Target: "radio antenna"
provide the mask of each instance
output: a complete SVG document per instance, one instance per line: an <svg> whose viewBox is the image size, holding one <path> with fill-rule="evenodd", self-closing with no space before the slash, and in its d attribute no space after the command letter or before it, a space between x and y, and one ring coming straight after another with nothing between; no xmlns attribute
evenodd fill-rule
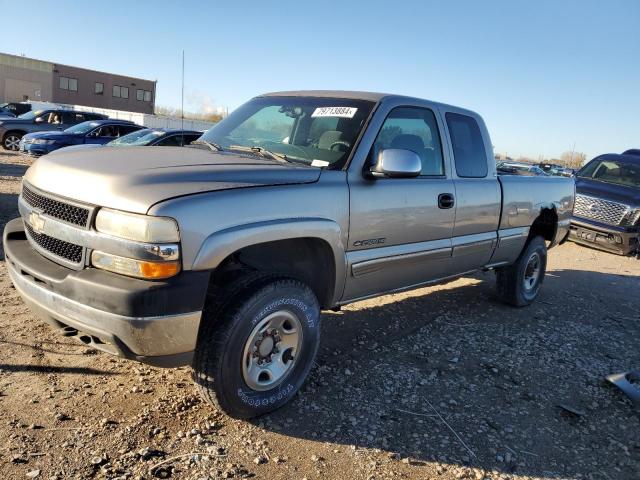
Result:
<svg viewBox="0 0 640 480"><path fill-rule="evenodd" d="M184 48L182 54L182 81L181 104L181 146L185 147L184 146L184 77L185 63L185 59Z"/></svg>

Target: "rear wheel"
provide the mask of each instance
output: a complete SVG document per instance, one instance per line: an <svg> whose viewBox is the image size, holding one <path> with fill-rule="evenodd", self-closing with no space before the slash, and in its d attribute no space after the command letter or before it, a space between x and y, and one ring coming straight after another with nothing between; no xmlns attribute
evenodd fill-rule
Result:
<svg viewBox="0 0 640 480"><path fill-rule="evenodd" d="M312 366L320 340L319 315L320 311L318 301L310 288L301 282L287 278L253 274L249 281L243 283L242 288L227 302L215 302L211 310L205 308L193 363L194 379L205 399L231 416L238 418L251 418L274 410L286 404L301 387ZM208 318L216 309L215 318Z"/></svg>
<svg viewBox="0 0 640 480"><path fill-rule="evenodd" d="M6 150L15 151L19 150L19 143L23 135L17 132L9 132L4 136L2 144Z"/></svg>
<svg viewBox="0 0 640 480"><path fill-rule="evenodd" d="M514 264L496 269L497 296L503 301L512 305L520 307L531 304L537 296L546 272L547 252L545 241L542 236L536 236L530 239Z"/></svg>

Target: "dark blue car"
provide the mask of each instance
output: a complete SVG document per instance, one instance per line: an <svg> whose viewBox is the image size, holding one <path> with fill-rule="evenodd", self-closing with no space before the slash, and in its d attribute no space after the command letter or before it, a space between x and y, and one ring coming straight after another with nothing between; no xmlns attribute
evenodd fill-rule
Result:
<svg viewBox="0 0 640 480"><path fill-rule="evenodd" d="M46 154L64 147L89 144L102 145L133 132L145 128L130 121L122 120L107 119L103 120L88 121L78 124L61 131L53 131L37 132L24 135L20 141L19 148L20 152L38 156Z"/></svg>
<svg viewBox="0 0 640 480"><path fill-rule="evenodd" d="M199 131L174 129L168 128L144 128L123 136L101 145L99 144L85 144L66 147L62 151L83 149L97 147L121 147L144 146L185 146L198 139L204 133Z"/></svg>

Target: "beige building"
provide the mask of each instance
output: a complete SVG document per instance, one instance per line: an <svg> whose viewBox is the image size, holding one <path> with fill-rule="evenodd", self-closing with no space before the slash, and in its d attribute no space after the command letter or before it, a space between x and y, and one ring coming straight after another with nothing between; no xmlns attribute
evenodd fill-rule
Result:
<svg viewBox="0 0 640 480"><path fill-rule="evenodd" d="M156 82L149 80L97 71L18 56L0 53L0 102L12 102L29 100L85 106L152 114L154 110L156 90Z"/></svg>

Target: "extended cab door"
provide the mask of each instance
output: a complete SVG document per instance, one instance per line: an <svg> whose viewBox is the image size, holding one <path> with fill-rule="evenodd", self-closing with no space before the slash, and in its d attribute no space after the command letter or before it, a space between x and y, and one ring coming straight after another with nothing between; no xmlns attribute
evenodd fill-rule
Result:
<svg viewBox="0 0 640 480"><path fill-rule="evenodd" d="M343 299L350 300L415 285L448 276L451 266L451 239L455 216L455 192L447 157L443 152L443 127L434 108L428 101L423 105L404 105L397 99L391 104L381 105L373 119L349 168L348 177L350 192L350 221L346 284ZM387 148L413 150L422 160L422 171L420 177L406 178L374 178L367 174L378 152Z"/></svg>
<svg viewBox="0 0 640 480"><path fill-rule="evenodd" d="M496 175L495 162L489 136L483 121L478 115L451 107L441 107L447 128L448 147L452 156L453 174L457 204L452 240L452 268L456 274L478 269L489 263L497 242L501 205L501 188Z"/></svg>

